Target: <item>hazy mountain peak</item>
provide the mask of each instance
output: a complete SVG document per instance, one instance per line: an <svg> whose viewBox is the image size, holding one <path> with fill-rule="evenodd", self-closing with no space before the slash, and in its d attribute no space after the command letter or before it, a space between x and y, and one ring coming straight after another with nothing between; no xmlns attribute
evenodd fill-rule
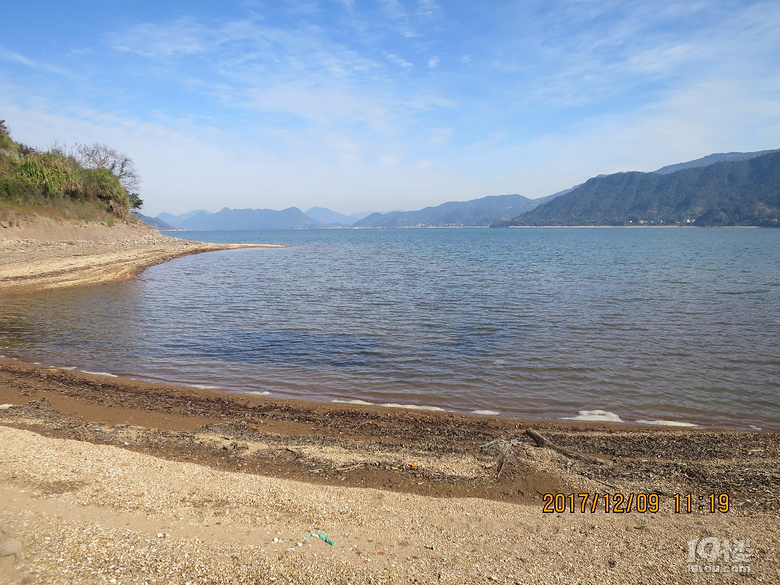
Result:
<svg viewBox="0 0 780 585"><path fill-rule="evenodd" d="M714 153L701 158L690 161L669 165L653 172L660 174L667 174L688 168L693 168L711 165L720 162L730 162L747 160L768 154L780 151L780 149L775 150L767 150L744 153L739 152L723 153Z"/></svg>

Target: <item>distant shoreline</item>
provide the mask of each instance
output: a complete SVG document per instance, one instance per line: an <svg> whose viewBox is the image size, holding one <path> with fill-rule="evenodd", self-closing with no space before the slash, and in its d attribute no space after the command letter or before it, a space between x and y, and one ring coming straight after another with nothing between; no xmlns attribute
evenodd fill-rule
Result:
<svg viewBox="0 0 780 585"><path fill-rule="evenodd" d="M696 229L775 229L770 227L758 226L707 226L685 225L646 225L641 225L546 225L542 226L528 225L517 225L505 226L510 229L527 229L546 228L574 228L579 229L584 228L637 229L674 229L678 228L689 229L687 228Z"/></svg>
<svg viewBox="0 0 780 585"><path fill-rule="evenodd" d="M623 228L632 229L636 228L647 229L654 228L669 229L673 228L710 229L777 229L769 226L756 226L744 225L722 226L672 225L646 225L512 225L495 227L491 225L473 225L468 226L460 225L400 226L386 227L378 226L362 227L350 226L303 228L294 228L294 231L315 231L319 230L332 231L345 231L354 230L358 231L379 230L394 230L463 229L536 229L559 228L603 228L618 229ZM267 231L286 231L285 229L275 230L260 229L256 230L195 230L183 228L179 229L161 229L160 233L176 233L180 234L193 233L219 233Z"/></svg>

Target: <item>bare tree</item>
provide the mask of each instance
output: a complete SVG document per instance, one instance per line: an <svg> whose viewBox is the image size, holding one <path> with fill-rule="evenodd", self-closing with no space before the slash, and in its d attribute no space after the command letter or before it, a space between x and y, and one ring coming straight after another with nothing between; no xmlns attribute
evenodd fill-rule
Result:
<svg viewBox="0 0 780 585"><path fill-rule="evenodd" d="M135 169L134 163L131 158L103 144L95 143L91 145L82 145L78 144L74 147L79 161L85 168L100 168L109 170L116 175L123 187L130 193L136 192L140 184L140 178Z"/></svg>

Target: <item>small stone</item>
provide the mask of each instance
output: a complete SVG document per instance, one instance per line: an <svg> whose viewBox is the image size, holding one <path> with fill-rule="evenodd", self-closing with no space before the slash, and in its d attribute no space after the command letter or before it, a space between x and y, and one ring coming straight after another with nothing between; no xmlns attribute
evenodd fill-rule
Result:
<svg viewBox="0 0 780 585"><path fill-rule="evenodd" d="M14 556L17 561L21 553L21 544L18 540L11 538L7 538L0 541L0 558L5 557Z"/></svg>

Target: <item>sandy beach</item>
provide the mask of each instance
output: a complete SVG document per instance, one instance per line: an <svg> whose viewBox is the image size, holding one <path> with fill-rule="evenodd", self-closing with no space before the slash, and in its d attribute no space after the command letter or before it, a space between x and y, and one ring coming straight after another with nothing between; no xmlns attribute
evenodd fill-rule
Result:
<svg viewBox="0 0 780 585"><path fill-rule="evenodd" d="M126 380L0 359L0 583L670 583L727 582L776 583L780 581L780 433L536 421L277 399ZM132 225L100 229L75 227L57 237L0 229L0 296L132 278L146 267L181 255L227 248L180 241Z"/></svg>
<svg viewBox="0 0 780 585"><path fill-rule="evenodd" d="M283 247L273 244L215 244L196 242L168 237L140 223L121 223L110 227L99 225L65 225L54 223L50 226L46 222L18 228L0 228L0 294L19 294L120 281L133 278L146 268L178 257L205 252L251 247Z"/></svg>

